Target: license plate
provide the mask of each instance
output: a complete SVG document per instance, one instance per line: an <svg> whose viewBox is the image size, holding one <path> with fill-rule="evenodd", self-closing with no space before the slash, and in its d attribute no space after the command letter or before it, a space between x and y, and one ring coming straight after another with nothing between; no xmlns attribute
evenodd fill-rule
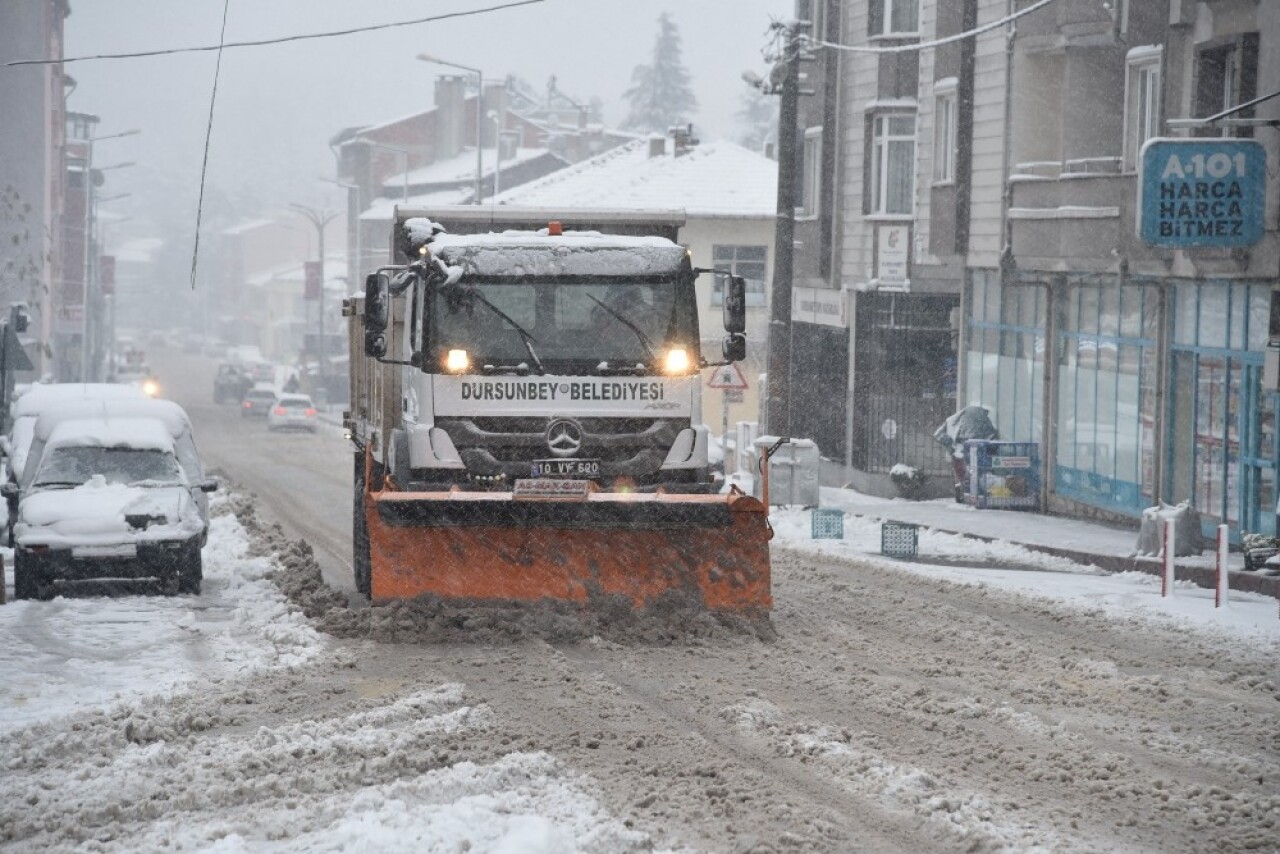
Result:
<svg viewBox="0 0 1280 854"><path fill-rule="evenodd" d="M599 477L601 468L600 460L580 459L555 459L551 460L534 460L531 467L531 476L535 478L544 477L593 478Z"/></svg>

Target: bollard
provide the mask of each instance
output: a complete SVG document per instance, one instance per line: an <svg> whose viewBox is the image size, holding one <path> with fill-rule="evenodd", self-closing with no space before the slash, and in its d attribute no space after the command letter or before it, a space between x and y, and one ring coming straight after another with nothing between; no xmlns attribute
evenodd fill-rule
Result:
<svg viewBox="0 0 1280 854"><path fill-rule="evenodd" d="M1173 592L1173 585L1175 578L1174 567L1175 521L1167 518L1164 525L1163 558L1163 568L1161 593L1162 597L1170 597Z"/></svg>
<svg viewBox="0 0 1280 854"><path fill-rule="evenodd" d="M1217 529L1217 547L1215 608L1220 608L1227 602L1229 586L1229 576L1227 563L1229 548L1228 538L1229 526L1225 524L1220 524Z"/></svg>

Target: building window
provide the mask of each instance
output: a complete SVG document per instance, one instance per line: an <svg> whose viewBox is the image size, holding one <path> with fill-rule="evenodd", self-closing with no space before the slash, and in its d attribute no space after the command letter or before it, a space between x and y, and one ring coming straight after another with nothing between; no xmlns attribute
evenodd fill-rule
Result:
<svg viewBox="0 0 1280 854"><path fill-rule="evenodd" d="M1258 33L1245 33L1228 41L1198 48L1196 58L1195 117L1202 118L1212 116L1255 98L1258 54ZM1227 136L1248 134L1229 127L1204 128L1196 135ZM1239 118L1252 118L1255 112L1251 108L1233 116Z"/></svg>
<svg viewBox="0 0 1280 854"><path fill-rule="evenodd" d="M1149 139L1159 136L1161 117L1161 47L1143 47L1130 50L1127 64L1126 89L1124 166L1127 171L1136 171L1142 146Z"/></svg>
<svg viewBox="0 0 1280 854"><path fill-rule="evenodd" d="M821 186L822 127L806 129L802 158L802 173L800 202L796 212L798 216L812 217L818 214Z"/></svg>
<svg viewBox="0 0 1280 854"><path fill-rule="evenodd" d="M914 200L915 114L892 113L870 116L872 124L868 213L886 215L912 214Z"/></svg>
<svg viewBox="0 0 1280 854"><path fill-rule="evenodd" d="M869 17L869 36L891 35L915 35L919 28L919 0L871 0L868 7Z"/></svg>
<svg viewBox="0 0 1280 854"><path fill-rule="evenodd" d="M946 87L935 87L934 144L933 158L934 166L934 182L940 184L949 184L955 181L957 137L957 95L954 83Z"/></svg>
<svg viewBox="0 0 1280 854"><path fill-rule="evenodd" d="M767 247L762 245L712 245L713 268L744 277L746 284L746 305L759 307L767 304L765 280L767 257ZM723 277L715 276L711 301L712 305L723 305Z"/></svg>

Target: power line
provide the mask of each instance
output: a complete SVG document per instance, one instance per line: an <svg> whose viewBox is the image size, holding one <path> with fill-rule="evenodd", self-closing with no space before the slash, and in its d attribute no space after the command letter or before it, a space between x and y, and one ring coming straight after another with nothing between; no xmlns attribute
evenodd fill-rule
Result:
<svg viewBox="0 0 1280 854"><path fill-rule="evenodd" d="M443 14L418 19L380 24L319 33L304 34L268 39L236 42L214 45L113 54L101 54L58 59L20 60L5 63L6 67L34 65L48 65L95 60L129 59L186 53L219 51L230 48L253 47L316 39L336 37L434 22L455 18L465 17L545 2L545 0L517 0L509 3L477 9Z"/></svg>
<svg viewBox="0 0 1280 854"><path fill-rule="evenodd" d="M191 289L194 290L196 282L200 227L202 217L203 201L211 136L218 83L223 52L220 48L218 51L210 103L199 190L193 250L190 279ZM224 0L224 7L220 37L220 44L224 39L230 0Z"/></svg>
<svg viewBox="0 0 1280 854"><path fill-rule="evenodd" d="M977 27L967 31L931 41L884 47L875 47L860 45L852 46L817 40L808 40L812 45L855 53L882 54L900 53L927 49L963 40L1003 26L1052 3L1055 0L1041 0L1030 6L998 20Z"/></svg>

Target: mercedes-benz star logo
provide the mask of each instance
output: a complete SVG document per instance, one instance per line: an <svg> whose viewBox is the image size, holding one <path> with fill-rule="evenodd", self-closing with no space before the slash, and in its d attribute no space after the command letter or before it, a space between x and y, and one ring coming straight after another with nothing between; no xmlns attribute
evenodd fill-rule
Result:
<svg viewBox="0 0 1280 854"><path fill-rule="evenodd" d="M555 419L550 422L545 433L546 443L551 453L557 457L571 457L578 453L583 443L583 435L581 425L571 419Z"/></svg>

